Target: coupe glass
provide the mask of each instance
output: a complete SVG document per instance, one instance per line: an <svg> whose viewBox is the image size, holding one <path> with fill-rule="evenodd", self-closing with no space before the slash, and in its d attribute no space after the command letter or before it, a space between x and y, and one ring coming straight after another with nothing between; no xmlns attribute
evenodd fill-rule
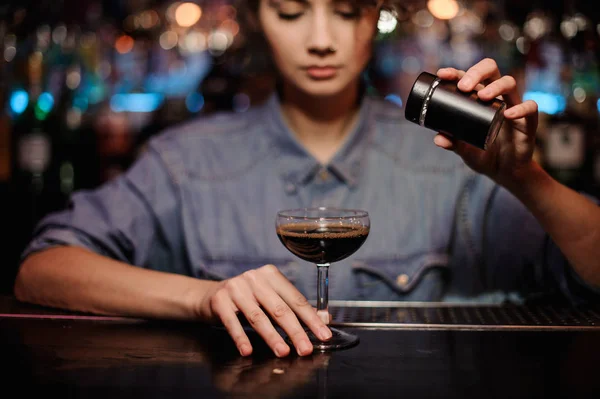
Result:
<svg viewBox="0 0 600 399"><path fill-rule="evenodd" d="M318 273L317 288L318 293L317 302L317 311L324 323L329 324L328 300L328 271L331 264L346 258L358 250L367 239L370 229L370 220L367 212L360 210L321 207L284 210L277 213L276 224L277 234L280 240L287 249L295 255L302 259L316 264ZM326 341L321 341L306 327L307 334L315 349L325 351L348 348L358 344L359 340L358 336L331 327L332 338Z"/></svg>

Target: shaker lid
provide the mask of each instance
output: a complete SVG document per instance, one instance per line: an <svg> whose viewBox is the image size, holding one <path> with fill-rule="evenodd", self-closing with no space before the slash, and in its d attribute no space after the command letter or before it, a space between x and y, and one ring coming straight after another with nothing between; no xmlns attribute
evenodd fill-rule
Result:
<svg viewBox="0 0 600 399"><path fill-rule="evenodd" d="M405 118L414 123L419 124L420 116L423 102L428 92L430 87L437 78L437 76L427 72L422 72L417 78L413 85L408 97L405 110Z"/></svg>

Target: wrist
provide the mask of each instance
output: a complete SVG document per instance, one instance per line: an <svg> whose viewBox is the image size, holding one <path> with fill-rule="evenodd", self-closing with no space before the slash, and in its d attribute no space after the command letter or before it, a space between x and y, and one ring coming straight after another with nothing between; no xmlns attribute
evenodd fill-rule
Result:
<svg viewBox="0 0 600 399"><path fill-rule="evenodd" d="M193 320L197 320L205 322L210 322L213 320L213 316L210 303L211 299L222 283L221 281L217 281L194 279L194 281L186 295L186 303Z"/></svg>
<svg viewBox="0 0 600 399"><path fill-rule="evenodd" d="M540 179L545 173L545 172L538 163L533 160L531 160L527 163L511 169L495 177L494 180L499 184L510 190L518 190L524 187L529 186L534 182Z"/></svg>
<svg viewBox="0 0 600 399"><path fill-rule="evenodd" d="M526 164L518 168L514 168L508 173L502 175L495 179L496 182L510 191L514 195L522 200L525 200L532 197L549 185L553 180L549 174L535 161L531 160Z"/></svg>

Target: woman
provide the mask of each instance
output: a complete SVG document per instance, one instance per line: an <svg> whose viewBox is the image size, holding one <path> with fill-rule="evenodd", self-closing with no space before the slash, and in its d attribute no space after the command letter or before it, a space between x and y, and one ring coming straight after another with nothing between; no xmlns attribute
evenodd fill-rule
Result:
<svg viewBox="0 0 600 399"><path fill-rule="evenodd" d="M442 79L457 80L461 91L477 90L484 101L501 95L508 104L504 128L493 147L487 153L437 134L432 144L429 132L406 122L401 109L361 94L360 75L369 60L381 5L358 1L308 0L257 0L250 3L257 28L263 32L280 75L280 94L245 114L224 114L187 123L155 138L139 161L123 176L94 191L76 193L68 210L44 218L24 256L14 290L20 300L96 313L222 322L242 355L249 355L253 350L236 314L242 312L278 357L288 355L291 349L277 332L267 314L289 335L298 354L307 356L313 349L299 321L303 321L321 340L332 335L305 298L315 297L315 267L297 260L278 241L272 224L277 210L305 206L335 205L369 210L372 226L368 241L350 260L334 265L331 271L331 297L345 299L430 300L462 300L496 292L524 295L558 291L573 301L595 299L600 282L599 258L600 212L594 203L554 181L532 159L537 121L537 104L519 99L514 78L501 75L494 60L484 59L465 72L446 67L437 72Z"/></svg>

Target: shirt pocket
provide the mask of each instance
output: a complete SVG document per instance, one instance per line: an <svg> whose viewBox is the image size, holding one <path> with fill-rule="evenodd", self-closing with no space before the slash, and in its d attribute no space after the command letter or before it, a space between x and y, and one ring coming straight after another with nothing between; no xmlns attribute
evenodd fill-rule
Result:
<svg viewBox="0 0 600 399"><path fill-rule="evenodd" d="M404 301L438 301L442 298L450 275L449 262L449 255L441 253L425 253L404 257L397 257L381 259L358 260L352 263L352 267L357 283L357 293L360 300L393 301L399 300Z"/></svg>
<svg viewBox="0 0 600 399"><path fill-rule="evenodd" d="M270 264L275 265L282 274L289 280L294 283L296 279L297 269L297 263L293 259L279 258L279 259L267 257L259 257L237 258L228 257L224 258L203 258L200 265L196 270L196 277L204 279L217 280L225 280L240 275L249 270L257 269L263 266Z"/></svg>

